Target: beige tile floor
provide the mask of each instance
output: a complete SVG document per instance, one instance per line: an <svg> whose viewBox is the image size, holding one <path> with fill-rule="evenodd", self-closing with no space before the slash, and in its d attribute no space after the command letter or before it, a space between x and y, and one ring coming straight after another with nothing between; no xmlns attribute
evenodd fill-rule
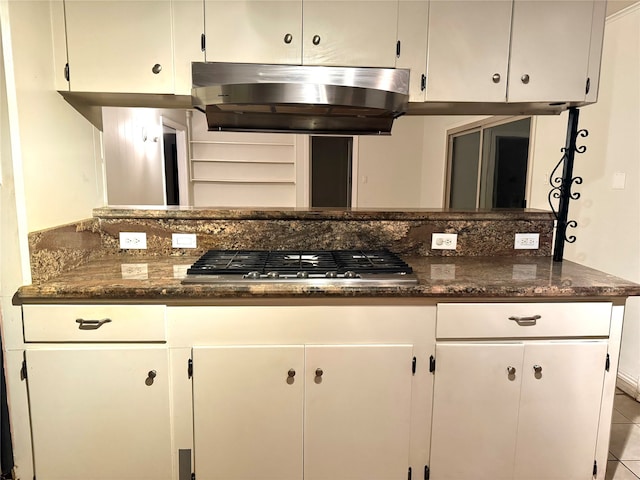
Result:
<svg viewBox="0 0 640 480"><path fill-rule="evenodd" d="M605 480L640 480L640 404L617 388L614 405L608 463Z"/></svg>

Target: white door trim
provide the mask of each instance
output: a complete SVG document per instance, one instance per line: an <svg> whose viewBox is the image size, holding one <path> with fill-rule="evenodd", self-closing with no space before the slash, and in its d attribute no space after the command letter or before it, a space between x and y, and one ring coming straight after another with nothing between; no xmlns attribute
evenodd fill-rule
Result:
<svg viewBox="0 0 640 480"><path fill-rule="evenodd" d="M160 118L162 125L172 128L176 131L176 146L177 154L178 178L179 198L180 206L186 206L190 205L191 192L190 189L191 182L190 181L186 133L187 127L166 117L162 116ZM165 193L166 191L166 178L165 180ZM166 203L166 192L165 194L165 205Z"/></svg>

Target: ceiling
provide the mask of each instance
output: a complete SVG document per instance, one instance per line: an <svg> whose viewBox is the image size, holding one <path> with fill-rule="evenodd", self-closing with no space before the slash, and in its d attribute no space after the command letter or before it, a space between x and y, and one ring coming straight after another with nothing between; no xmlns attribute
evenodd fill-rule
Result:
<svg viewBox="0 0 640 480"><path fill-rule="evenodd" d="M638 0L609 0L607 3L606 15L609 16L633 4L638 3Z"/></svg>

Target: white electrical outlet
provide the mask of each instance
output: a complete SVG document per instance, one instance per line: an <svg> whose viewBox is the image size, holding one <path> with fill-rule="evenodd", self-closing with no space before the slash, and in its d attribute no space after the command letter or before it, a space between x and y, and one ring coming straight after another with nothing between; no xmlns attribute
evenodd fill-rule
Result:
<svg viewBox="0 0 640 480"><path fill-rule="evenodd" d="M438 249L455 250L457 247L457 234L439 233L432 233L432 240L431 249Z"/></svg>
<svg viewBox="0 0 640 480"><path fill-rule="evenodd" d="M539 233L515 233L514 249L539 249Z"/></svg>
<svg viewBox="0 0 640 480"><path fill-rule="evenodd" d="M120 249L147 249L146 238L146 233L142 232L120 232L119 235Z"/></svg>
<svg viewBox="0 0 640 480"><path fill-rule="evenodd" d="M197 248L197 241L196 234L186 234L172 233L172 248Z"/></svg>

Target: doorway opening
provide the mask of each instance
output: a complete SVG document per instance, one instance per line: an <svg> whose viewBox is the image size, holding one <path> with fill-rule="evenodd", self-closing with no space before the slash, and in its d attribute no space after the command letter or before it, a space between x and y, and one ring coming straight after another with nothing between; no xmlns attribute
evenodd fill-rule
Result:
<svg viewBox="0 0 640 480"><path fill-rule="evenodd" d="M445 205L450 208L459 209L494 208L526 208L530 132L531 130L531 117L516 119L509 119L490 122L470 128L463 128L449 134L449 146Z"/></svg>
<svg viewBox="0 0 640 480"><path fill-rule="evenodd" d="M163 125L163 152L164 162L165 184L166 205L180 205L180 195L178 177L177 136L176 129Z"/></svg>
<svg viewBox="0 0 640 480"><path fill-rule="evenodd" d="M162 148L163 172L165 189L165 201L166 205L179 205L186 206L191 204L192 199L192 195L190 187L190 177L188 165L187 140L187 127L181 123L173 120L167 116L161 116L160 119L162 126L163 135Z"/></svg>
<svg viewBox="0 0 640 480"><path fill-rule="evenodd" d="M353 153L353 137L337 136L311 136L310 141L311 175L310 187L311 191L310 200L311 207L339 208L352 207Z"/></svg>

